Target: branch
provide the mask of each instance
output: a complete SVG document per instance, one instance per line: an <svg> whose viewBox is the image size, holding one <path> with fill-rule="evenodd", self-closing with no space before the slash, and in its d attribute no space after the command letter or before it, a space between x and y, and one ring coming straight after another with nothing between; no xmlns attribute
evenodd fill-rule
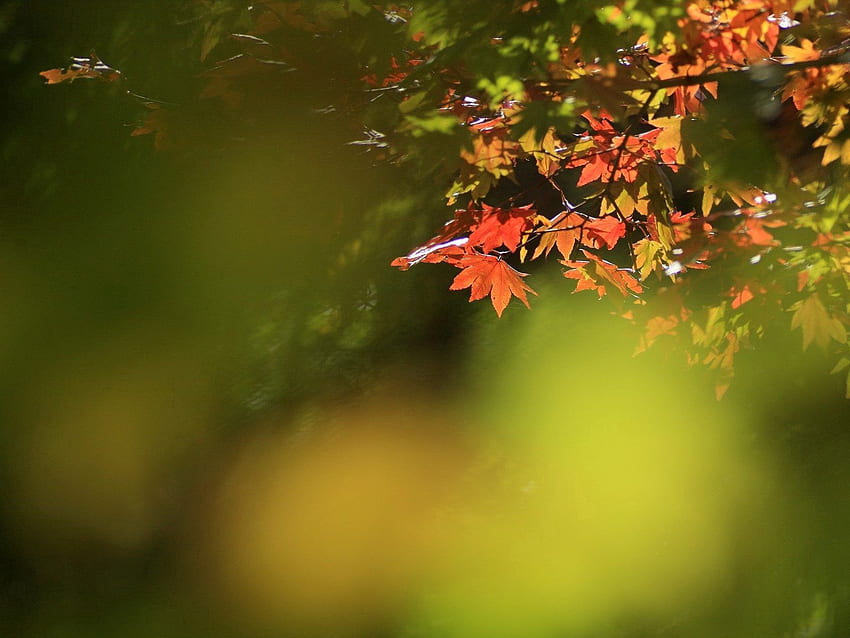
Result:
<svg viewBox="0 0 850 638"><path fill-rule="evenodd" d="M788 63L784 63L771 58L767 64L761 65L744 66L739 69L705 73L697 75L691 75L679 76L665 79L645 80L637 80L630 78L604 77L598 79L603 81L616 82L620 90L640 90L657 91L663 89L699 85L716 82L743 73L748 73L776 69L783 73L789 73L810 68L819 68L835 65L850 64L850 52L846 51L841 53L824 56L819 59ZM554 79L536 82L527 82L527 85L537 88L566 88L592 75L579 78L558 80Z"/></svg>

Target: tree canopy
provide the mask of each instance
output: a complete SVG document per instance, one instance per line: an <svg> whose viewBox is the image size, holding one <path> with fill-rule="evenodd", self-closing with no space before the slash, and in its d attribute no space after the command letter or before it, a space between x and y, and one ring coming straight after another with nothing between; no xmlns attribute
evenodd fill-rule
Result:
<svg viewBox="0 0 850 638"><path fill-rule="evenodd" d="M6 117L0 118L0 283L7 301L0 317L0 634L13 636L440 637L839 636L850 623L850 592L846 583L850 431L841 387L846 377L846 190L843 130L848 10L846 2L447 1L388 3L335 0L135 0L0 0L0 52Z"/></svg>
<svg viewBox="0 0 850 638"><path fill-rule="evenodd" d="M573 290L612 299L615 310L644 328L640 351L660 340L675 343L691 360L716 370L717 394L722 395L732 378L736 354L782 324L800 331L803 349L813 345L833 352L836 372L850 368L848 345L848 172L850 145L845 129L850 101L850 23L842 2L829 0L677 1L630 0L608 3L521 1L430 2L380 5L363 2L259 2L240 12L238 2L196 0L201 56L209 62L196 92L179 105L135 94L132 81L93 54L42 74L49 84L85 78L122 83L147 111L131 135L152 135L156 148L232 148L244 140L260 138L296 109L328 123L332 143L347 143L396 168L397 179L451 207L444 224L434 219L432 237L392 263L403 270L422 263L443 263L458 269L449 289L469 291L470 302L487 297L500 317L513 296L528 307L540 261L574 283ZM422 237L420 223L408 235Z"/></svg>

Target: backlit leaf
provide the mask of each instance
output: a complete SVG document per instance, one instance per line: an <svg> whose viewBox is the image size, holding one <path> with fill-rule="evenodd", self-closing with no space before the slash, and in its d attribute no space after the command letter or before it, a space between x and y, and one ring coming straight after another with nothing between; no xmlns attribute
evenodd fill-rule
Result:
<svg viewBox="0 0 850 638"><path fill-rule="evenodd" d="M552 249L556 247L564 260L569 259L576 243L581 240L582 234L586 219L574 211L569 213L563 212L555 218L555 221L544 227L537 247L532 256L532 260L542 255L548 256Z"/></svg>
<svg viewBox="0 0 850 638"><path fill-rule="evenodd" d="M609 249L613 248L626 233L626 227L624 223L611 214L607 216L597 219L590 220L586 226L587 235L591 245L595 248L605 247Z"/></svg>
<svg viewBox="0 0 850 638"><path fill-rule="evenodd" d="M795 310L791 323L792 329L801 328L803 336L803 348L806 349L813 342L822 348L826 347L831 339L844 344L847 339L846 331L842 323L828 312L821 301L817 292L795 305Z"/></svg>
<svg viewBox="0 0 850 638"><path fill-rule="evenodd" d="M461 290L465 288L470 288L469 302L474 301L489 295L496 313L500 318L512 295L517 297L529 308L526 292L536 293L526 284L521 279L527 275L515 270L503 260L494 256L472 253L464 256L457 265L463 270L454 278L449 290Z"/></svg>
<svg viewBox="0 0 850 638"><path fill-rule="evenodd" d="M40 72L39 75L45 78L48 84L56 84L64 82L72 82L76 79L99 79L106 82L114 82L122 78L122 73L106 64L92 51L89 58L79 57L72 58L73 63L66 68L58 68Z"/></svg>
<svg viewBox="0 0 850 638"><path fill-rule="evenodd" d="M524 232L530 229L535 212L530 205L516 208L497 208L482 204L481 220L469 237L470 245L479 246L485 252L489 252L503 245L510 251L515 251Z"/></svg>

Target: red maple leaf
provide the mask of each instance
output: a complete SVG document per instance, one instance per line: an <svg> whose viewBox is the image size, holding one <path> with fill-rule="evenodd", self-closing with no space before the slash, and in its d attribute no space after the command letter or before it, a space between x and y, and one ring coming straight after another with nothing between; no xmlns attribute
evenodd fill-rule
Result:
<svg viewBox="0 0 850 638"><path fill-rule="evenodd" d="M614 155L613 151L609 152L595 152L585 159L576 159L566 165L569 166L577 166L584 162L584 166L577 182L577 186L583 186L597 180L606 175L606 171L610 173L609 167L612 163L609 155Z"/></svg>
<svg viewBox="0 0 850 638"><path fill-rule="evenodd" d="M646 162L650 163L675 161L675 156L669 149L662 155L654 148L662 129L655 129L639 134L619 134L610 121L611 116L605 113L601 114L599 119L594 118L588 111L581 115L588 123L590 130L578 140L584 150L569 158L563 165L567 168L583 168L576 185L580 187L598 180L605 182L620 180L627 183L634 183L639 177L639 166Z"/></svg>
<svg viewBox="0 0 850 638"><path fill-rule="evenodd" d="M472 209L456 209L454 219L445 223L440 233L428 241L425 246L440 244L454 239L474 229L478 221L479 211Z"/></svg>
<svg viewBox="0 0 850 638"><path fill-rule="evenodd" d="M466 253L467 249L460 246L479 247L486 253L503 245L512 252L517 249L523 233L531 229L536 212L529 206L504 209L483 204L481 209L470 208L456 210L454 219L446 223L440 233L406 256L394 260L391 264L404 270L417 263L436 263L458 257L460 253ZM469 237L459 237L465 233L470 233Z"/></svg>
<svg viewBox="0 0 850 638"><path fill-rule="evenodd" d="M611 215L604 217L590 220L585 227L592 247L597 248L606 247L611 250L626 233L626 226L622 221Z"/></svg>
<svg viewBox="0 0 850 638"><path fill-rule="evenodd" d="M467 242L467 238L462 238L438 244L428 244L415 250L408 255L396 258L389 265L398 268L404 271L408 270L412 265L419 263L438 263L445 262L453 265L457 265L461 258L467 254L465 246Z"/></svg>
<svg viewBox="0 0 850 638"><path fill-rule="evenodd" d="M531 228L535 212L530 205L507 209L492 207L482 203L481 219L469 237L469 244L475 246L480 246L484 252L489 252L503 245L512 252L516 250L520 242L522 234Z"/></svg>
<svg viewBox="0 0 850 638"><path fill-rule="evenodd" d="M526 291L538 294L521 280L526 274L515 270L503 260L495 256L471 253L463 256L456 265L462 269L455 278L450 286L450 290L461 290L470 287L470 294L469 301L475 301L488 295L499 318L513 295L521 300L529 308Z"/></svg>
<svg viewBox="0 0 850 638"><path fill-rule="evenodd" d="M768 291L757 282L749 282L742 285L733 286L728 292L728 296L732 297L731 308L736 309L755 298L756 295Z"/></svg>

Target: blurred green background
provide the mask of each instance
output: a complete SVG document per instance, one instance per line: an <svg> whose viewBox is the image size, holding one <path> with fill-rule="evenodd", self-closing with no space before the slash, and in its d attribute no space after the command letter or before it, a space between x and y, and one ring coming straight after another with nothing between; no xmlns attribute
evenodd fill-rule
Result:
<svg viewBox="0 0 850 638"><path fill-rule="evenodd" d="M420 241L445 213L433 193L354 146L342 119L319 118L310 108L332 84L333 67L298 94L273 95L257 114L262 134L239 145L196 144L175 152L154 152L150 139L128 135L145 110L113 86L86 81L46 88L37 73L92 50L125 73L138 93L179 104L197 91L206 18L168 1L0 1L0 63L4 80L0 122L0 494L0 635L29 638L59 636L464 636L846 636L850 628L850 490L848 406L824 355L800 352L800 336L779 330L760 351L743 353L727 399L716 403L710 378L662 349L633 359L636 335L601 302L571 295L566 281L536 276L532 311L512 306L500 322L485 303L467 304L464 295L447 291L452 273L441 267L394 271L388 262ZM238 18L221 2L221 28Z"/></svg>

